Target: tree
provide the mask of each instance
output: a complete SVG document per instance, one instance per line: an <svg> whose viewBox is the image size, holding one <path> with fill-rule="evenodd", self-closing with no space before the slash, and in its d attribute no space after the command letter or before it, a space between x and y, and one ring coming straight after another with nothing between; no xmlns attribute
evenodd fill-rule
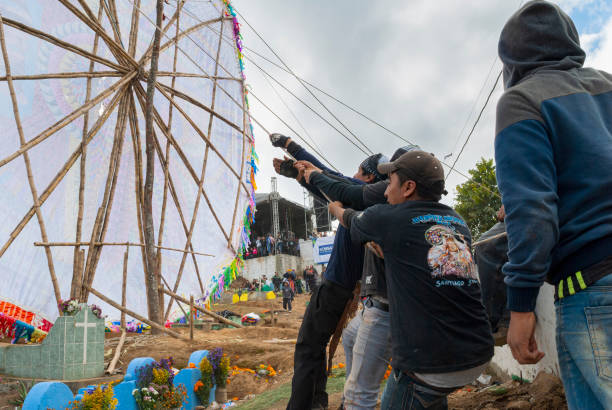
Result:
<svg viewBox="0 0 612 410"><path fill-rule="evenodd" d="M455 209L465 220L469 227L474 238L478 238L495 224L496 220L496 214L501 205L501 198L498 191L495 170L495 166L492 159L487 160L482 157L474 169L469 170L470 179L464 183L456 187L457 193Z"/></svg>

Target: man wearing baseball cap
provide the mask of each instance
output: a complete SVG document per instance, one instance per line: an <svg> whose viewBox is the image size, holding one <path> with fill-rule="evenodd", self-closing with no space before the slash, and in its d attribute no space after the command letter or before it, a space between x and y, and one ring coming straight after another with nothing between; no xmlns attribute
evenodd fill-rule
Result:
<svg viewBox="0 0 612 410"><path fill-rule="evenodd" d="M480 297L480 285L470 249L471 235L465 222L453 209L438 202L444 193L444 173L441 163L431 154L416 150L405 153L393 162L378 165L379 172L390 175L390 182L385 192L388 203L373 206L362 212L343 208L340 202L330 203L330 210L349 231L353 241L365 243L371 240L380 246L385 260L385 272L391 319L392 359L393 371L383 395L382 409L395 409L406 408L406 403L418 403L407 408L446 408L448 394L457 388L471 382L482 373L493 355L493 341L489 324Z"/></svg>

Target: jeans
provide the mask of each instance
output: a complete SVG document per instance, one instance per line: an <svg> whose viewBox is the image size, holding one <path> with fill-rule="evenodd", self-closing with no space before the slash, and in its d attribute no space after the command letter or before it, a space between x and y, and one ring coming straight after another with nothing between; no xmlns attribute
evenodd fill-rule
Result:
<svg viewBox="0 0 612 410"><path fill-rule="evenodd" d="M566 297L555 302L557 322L556 340L561 374L569 409L612 409L612 273L574 295Z"/></svg>
<svg viewBox="0 0 612 410"><path fill-rule="evenodd" d="M448 393L444 393L431 389L420 384L405 373L393 369L391 376L388 379L382 399L381 410L419 410L423 409L434 410L444 410L448 408L447 401L447 397Z"/></svg>
<svg viewBox="0 0 612 410"><path fill-rule="evenodd" d="M326 347L335 330L345 308L347 302L352 296L352 291L329 281L324 281L313 294L308 305L298 334L294 356L294 374L292 380L292 390L287 410L309 410L315 405L321 405L327 407L328 403L326 388L327 379L326 364Z"/></svg>
<svg viewBox="0 0 612 410"><path fill-rule="evenodd" d="M292 309L292 299L290 298L283 298L283 309L291 311Z"/></svg>
<svg viewBox="0 0 612 410"><path fill-rule="evenodd" d="M347 378L344 388L344 405L347 410L374 409L377 403L380 384L391 356L390 313L375 307L364 307L349 324L343 334L343 345L345 350Z"/></svg>

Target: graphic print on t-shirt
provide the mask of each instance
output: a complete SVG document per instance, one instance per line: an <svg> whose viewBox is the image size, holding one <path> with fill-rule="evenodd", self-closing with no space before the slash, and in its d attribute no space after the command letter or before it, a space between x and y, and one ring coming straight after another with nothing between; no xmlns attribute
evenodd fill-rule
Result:
<svg viewBox="0 0 612 410"><path fill-rule="evenodd" d="M473 279L478 280L478 274L470 251L465 241L464 236L454 231L451 227L442 225L434 225L425 231L425 239L432 246L428 252L427 260L429 265L432 270L431 275L434 277L455 276L460 278Z"/></svg>

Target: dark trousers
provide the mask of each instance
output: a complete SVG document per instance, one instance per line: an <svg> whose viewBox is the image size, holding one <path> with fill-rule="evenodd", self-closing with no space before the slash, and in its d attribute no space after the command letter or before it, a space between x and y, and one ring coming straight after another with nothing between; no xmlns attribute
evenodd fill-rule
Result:
<svg viewBox="0 0 612 410"><path fill-rule="evenodd" d="M292 303L291 298L283 298L283 309L288 309L290 312L292 309Z"/></svg>
<svg viewBox="0 0 612 410"><path fill-rule="evenodd" d="M292 394L287 406L287 410L310 410L314 404L327 406L328 402L327 393L325 392L327 380L326 365L326 347L335 330L345 308L347 302L352 296L352 291L336 284L325 280L313 293L307 308L299 331L294 354L294 373L292 381Z"/></svg>

